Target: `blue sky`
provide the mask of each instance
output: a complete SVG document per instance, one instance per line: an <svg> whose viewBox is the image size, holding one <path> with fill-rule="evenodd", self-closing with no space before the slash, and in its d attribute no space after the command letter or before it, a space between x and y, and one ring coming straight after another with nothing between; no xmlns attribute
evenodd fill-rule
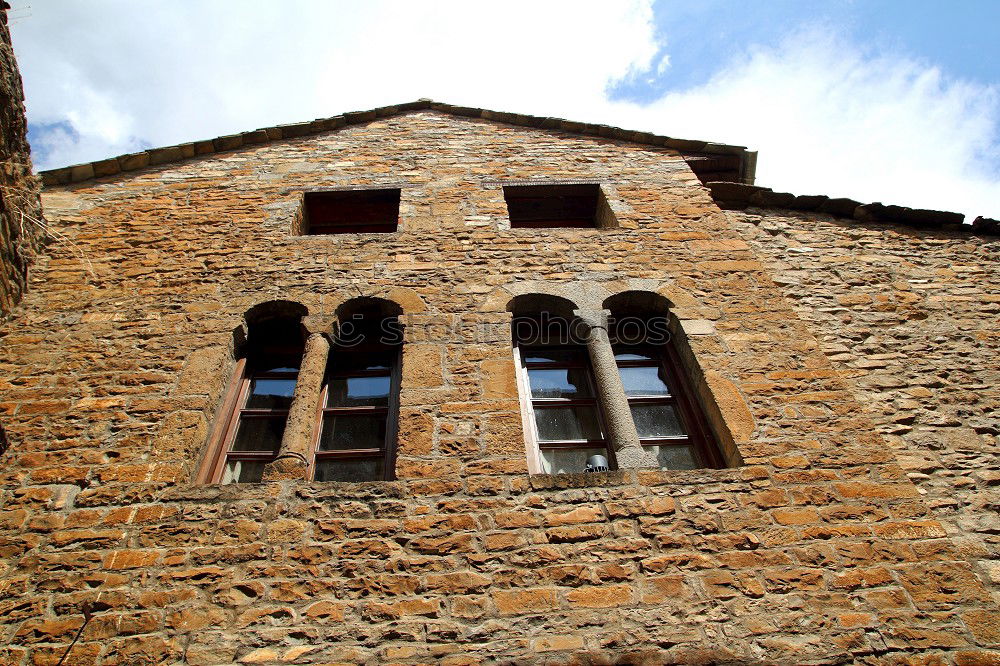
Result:
<svg viewBox="0 0 1000 666"><path fill-rule="evenodd" d="M643 0L508 1L501 12L494 5L446 0L422 3L399 0L341 1L185 0L136 2L124 0L14 0L12 32L24 79L36 167L51 168L159 146L424 97L455 103L604 123L681 137L739 144L759 151L758 184L796 193L815 193L1000 217L1000 1L794 0L655 2Z"/></svg>
<svg viewBox="0 0 1000 666"><path fill-rule="evenodd" d="M655 2L652 7L657 38L661 45L651 68L609 86L609 94L614 99L649 102L666 92L704 84L718 68L741 52L775 43L794 31L811 26L823 26L874 52L908 56L919 59L952 75L985 84L997 84L1000 80L1000 2L993 0L958 0L948 3L937 0L761 0L755 2L735 2L731 0L699 0L695 2ZM671 65L658 73L656 66L665 55Z"/></svg>

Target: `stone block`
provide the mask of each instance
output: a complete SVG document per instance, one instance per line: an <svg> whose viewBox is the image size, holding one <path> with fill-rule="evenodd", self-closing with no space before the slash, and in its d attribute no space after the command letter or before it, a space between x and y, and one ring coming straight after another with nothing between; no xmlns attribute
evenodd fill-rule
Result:
<svg viewBox="0 0 1000 666"><path fill-rule="evenodd" d="M149 165L149 153L144 151L126 155L123 155L118 158L119 165L122 171L128 171L140 169Z"/></svg>
<svg viewBox="0 0 1000 666"><path fill-rule="evenodd" d="M444 384L442 347L434 344L410 344L404 349L402 380L404 390L408 388L430 388L439 387Z"/></svg>
<svg viewBox="0 0 1000 666"><path fill-rule="evenodd" d="M491 596L498 613L502 615L517 615L550 611L558 607L558 603L555 588L537 588L535 589L495 590L491 591Z"/></svg>

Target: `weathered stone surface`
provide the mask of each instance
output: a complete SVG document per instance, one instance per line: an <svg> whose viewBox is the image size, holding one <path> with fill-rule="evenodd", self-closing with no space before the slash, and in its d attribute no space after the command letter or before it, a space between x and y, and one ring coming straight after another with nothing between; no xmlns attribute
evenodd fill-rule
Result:
<svg viewBox="0 0 1000 666"><path fill-rule="evenodd" d="M713 197L720 205L727 204L726 207L739 208L743 208L748 205L752 196L759 191L769 189L747 184L720 181L706 183Z"/></svg>
<svg viewBox="0 0 1000 666"><path fill-rule="evenodd" d="M0 107L0 318L8 313L21 299L28 286L28 271L45 239L39 196L38 180L32 173L31 158L27 141L27 126L24 113L22 85L11 44L5 10L0 9ZM68 182L74 172L70 171L62 182ZM93 167L86 164L86 168L93 177Z"/></svg>
<svg viewBox="0 0 1000 666"><path fill-rule="evenodd" d="M247 145L246 135L191 148L201 156L106 180L50 187L52 221L90 257L92 275L71 248L55 245L38 265L33 288L0 333L0 404L12 443L0 465L0 653L16 664L57 661L84 621L83 601L96 612L75 648L81 663L535 663L691 663L900 663L939 660L972 663L991 649L996 608L985 572L992 553L994 394L995 249L978 236L867 226L815 217L721 212L678 154L664 147L619 142L635 133L565 134L553 121L509 115L540 130L428 111L407 115L347 114L337 131ZM671 295L701 400L717 402L713 419L740 467L714 470L648 470L528 477L505 303L528 281L595 303L632 288ZM230 374L244 312L275 297L298 301L321 319L358 294L390 297L403 308L404 334L397 481L359 484L285 481L239 486L199 486L192 483ZM502 191L483 182L536 177L606 181L617 229L509 229ZM311 188L405 182L396 234L303 237L290 234L301 191Z"/></svg>
<svg viewBox="0 0 1000 666"><path fill-rule="evenodd" d="M771 211L764 213L730 213L747 239L768 262L769 268L802 317L821 333L821 349L860 398L865 410L856 416L868 421L885 439L907 477L916 485L932 516L942 522L944 530L913 524L874 523L872 530L882 536L923 533L926 539L949 535L956 538L956 551L973 560L980 572L1000 571L1000 529L996 510L1000 502L997 410L1000 405L1000 336L996 335L1000 305L1000 241L962 231L915 231L903 226L886 227L884 222L848 225L825 215ZM842 495L859 499L889 492L887 484L869 489L853 484L839 486ZM1000 579L987 573L986 580L996 592ZM929 557L933 549L922 545L919 557ZM847 469L858 460L846 457ZM924 507L910 514L920 519Z"/></svg>
<svg viewBox="0 0 1000 666"><path fill-rule="evenodd" d="M722 181L706 183L717 205L724 209L741 210L751 207L809 211L856 219L861 222L902 224L920 228L945 228L951 230L971 231L978 234L1000 235L1000 222L984 217L977 217L971 225L964 223L964 215L960 213L912 208L894 205L885 205L879 202L864 204L847 198L833 198L823 195L795 195L787 193L774 192L770 188L733 182Z"/></svg>

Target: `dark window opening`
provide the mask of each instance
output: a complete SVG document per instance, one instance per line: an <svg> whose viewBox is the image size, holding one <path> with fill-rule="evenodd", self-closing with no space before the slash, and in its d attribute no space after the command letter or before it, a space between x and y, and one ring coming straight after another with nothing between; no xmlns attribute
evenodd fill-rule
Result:
<svg viewBox="0 0 1000 666"><path fill-rule="evenodd" d="M279 450L296 383L302 355L302 343L298 322L278 319L264 322L251 327L250 342L235 408L225 432L225 449L220 481L224 483L251 483L261 481L265 465L274 459Z"/></svg>
<svg viewBox="0 0 1000 666"><path fill-rule="evenodd" d="M554 185L512 185L502 187L512 228L547 228L558 227L581 228L606 228L615 226L614 216L598 184L588 184Z"/></svg>
<svg viewBox="0 0 1000 666"><path fill-rule="evenodd" d="M398 226L400 195L400 188L374 189L308 192L304 196L304 211L302 223L303 233L309 235L338 234L343 233L384 233L395 232Z"/></svg>
<svg viewBox="0 0 1000 666"><path fill-rule="evenodd" d="M315 481L338 481L357 482L393 479L398 410L400 347L393 333L393 321L370 316L353 319L352 342L336 346L330 356L322 396L312 474Z"/></svg>

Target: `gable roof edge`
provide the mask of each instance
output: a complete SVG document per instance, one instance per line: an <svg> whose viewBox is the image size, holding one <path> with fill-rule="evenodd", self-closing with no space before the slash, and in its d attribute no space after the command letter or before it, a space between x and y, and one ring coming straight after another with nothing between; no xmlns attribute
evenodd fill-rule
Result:
<svg viewBox="0 0 1000 666"><path fill-rule="evenodd" d="M858 223L897 224L923 230L935 230L964 232L984 236L1000 236L1000 220L980 216L974 219L971 224L964 222L965 214L955 212L913 208L876 202L865 204L849 198L834 198L824 195L795 195L790 193L776 192L767 187L726 182L708 182L707 186L713 199L720 208L728 210L766 209L794 212L808 212L819 213L845 220L852 220Z"/></svg>
<svg viewBox="0 0 1000 666"><path fill-rule="evenodd" d="M241 133L157 148L39 172L43 186L65 185L180 161L186 159L230 151L245 147L333 131L345 126L359 124L416 111L429 110L458 117L477 118L511 125L605 138L678 150L684 157L731 156L739 158L739 182L753 184L757 153L747 151L746 147L703 141L681 139L600 124L586 123L551 117L545 117L446 104L424 98L415 101L360 111L347 112L332 117L297 123L278 125Z"/></svg>

